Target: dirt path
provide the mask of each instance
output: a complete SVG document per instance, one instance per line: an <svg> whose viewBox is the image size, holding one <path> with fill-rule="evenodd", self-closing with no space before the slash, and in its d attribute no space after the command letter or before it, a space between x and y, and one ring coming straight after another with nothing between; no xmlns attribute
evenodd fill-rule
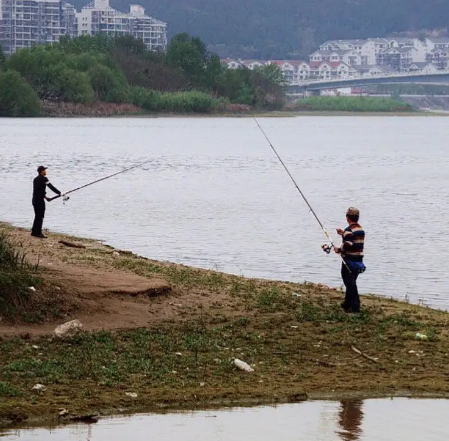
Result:
<svg viewBox="0 0 449 441"><path fill-rule="evenodd" d="M80 253L87 254L89 250L111 253L109 248L98 243L87 241L83 242L84 249L70 248L60 243L61 237L52 235L43 240L32 238L26 230L11 230L10 234L15 241L21 244L28 260L34 264L39 263L40 275L44 280L44 285L36 289L36 295L57 295L65 314L58 319L41 325L18 323L13 325L0 322L0 335L10 336L20 334L43 335L52 333L56 325L75 318L79 319L87 330L133 328L147 325L157 320L169 318L176 314L170 304L176 296L170 284L161 278L140 276L128 271L107 269L95 264L87 262L76 266L66 262L69 257Z"/></svg>
<svg viewBox="0 0 449 441"><path fill-rule="evenodd" d="M49 234L47 239L38 239L31 237L28 231L0 225L0 228L6 228L14 242L20 245L28 261L39 268L38 276L44 280L43 285L36 288L36 297L42 296L44 304L50 297L56 304L50 309L57 309L59 317L51 318L56 314L48 313L44 323L32 324L21 321L11 324L0 318L0 335L9 337L19 335L41 336L53 333L56 326L73 319L79 319L87 331L101 330L128 329L150 326L171 320L175 318L179 319L205 313L216 307L219 302L226 303L224 294L216 292L212 297L202 289L181 289L159 274L140 275L120 264L130 258L139 259L130 252L114 250L97 241L72 238L57 234ZM230 305L225 305L228 314L234 315L239 310ZM61 242L78 245L83 248L69 247Z"/></svg>

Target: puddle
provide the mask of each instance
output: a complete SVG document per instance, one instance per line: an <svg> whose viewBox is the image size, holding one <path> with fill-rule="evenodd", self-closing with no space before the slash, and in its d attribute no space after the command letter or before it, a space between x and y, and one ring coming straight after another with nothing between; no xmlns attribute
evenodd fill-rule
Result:
<svg viewBox="0 0 449 441"><path fill-rule="evenodd" d="M310 401L292 405L268 406L253 408L235 408L216 411L203 411L183 413L157 414L109 418L92 425L77 425L51 429L25 429L0 433L4 440L37 441L149 441L296 441L300 440L351 441L363 440L382 441L404 440L411 441L446 441L449 436L449 400L396 399L377 399L361 401Z"/></svg>

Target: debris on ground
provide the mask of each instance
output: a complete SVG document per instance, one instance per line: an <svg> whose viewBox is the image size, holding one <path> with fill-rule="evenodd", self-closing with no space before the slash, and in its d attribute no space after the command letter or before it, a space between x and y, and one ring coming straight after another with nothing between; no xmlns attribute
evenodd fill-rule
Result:
<svg viewBox="0 0 449 441"><path fill-rule="evenodd" d="M254 370L250 365L243 361L239 359L234 359L233 363L234 363L235 366L242 370L246 372L253 372Z"/></svg>
<svg viewBox="0 0 449 441"><path fill-rule="evenodd" d="M61 338L73 337L73 336L77 335L82 332L83 328L82 324L79 320L75 319L75 320L70 321L63 324L57 327L56 328L54 332L56 336L56 337Z"/></svg>

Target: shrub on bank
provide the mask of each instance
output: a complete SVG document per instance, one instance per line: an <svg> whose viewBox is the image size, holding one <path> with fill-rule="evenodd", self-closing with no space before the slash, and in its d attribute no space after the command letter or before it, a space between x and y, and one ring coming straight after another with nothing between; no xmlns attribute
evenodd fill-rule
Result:
<svg viewBox="0 0 449 441"><path fill-rule="evenodd" d="M389 98L363 97L330 97L320 96L318 97L309 97L301 99L296 102L295 109L302 111L336 111L359 112L405 112L414 110L410 104L401 102L397 100Z"/></svg>
<svg viewBox="0 0 449 441"><path fill-rule="evenodd" d="M206 93L194 91L188 92L172 92L162 93L155 91L146 89L142 87L135 87L131 89L131 102L135 105L140 107L147 111L177 113L210 113L214 111L221 110L225 107L228 100L218 99Z"/></svg>
<svg viewBox="0 0 449 441"><path fill-rule="evenodd" d="M32 117L39 116L41 112L41 107L38 95L23 77L18 72L11 70L6 72L0 73L0 117Z"/></svg>
<svg viewBox="0 0 449 441"><path fill-rule="evenodd" d="M9 318L17 313L24 305L28 303L32 292L28 287L35 286L40 282L31 273L31 268L25 259L24 255L11 241L6 233L0 231L0 315Z"/></svg>

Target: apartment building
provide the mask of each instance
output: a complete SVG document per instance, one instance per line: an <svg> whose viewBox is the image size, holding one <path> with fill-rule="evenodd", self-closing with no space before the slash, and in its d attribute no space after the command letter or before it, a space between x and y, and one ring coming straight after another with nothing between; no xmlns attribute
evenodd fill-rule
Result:
<svg viewBox="0 0 449 441"><path fill-rule="evenodd" d="M130 35L142 40L148 50L165 50L167 45L167 23L146 15L144 7L134 4L130 5L128 13L124 13L111 8L108 0L95 0L87 5L78 14L72 5L64 0L0 0L0 43L5 53L10 54L22 48L29 48L35 45L57 42L63 34L72 37L84 35L95 35L101 33L112 35Z"/></svg>
<svg viewBox="0 0 449 441"><path fill-rule="evenodd" d="M95 35L100 33L104 33L110 35L131 35L144 41L147 50L165 50L167 45L167 23L161 21L149 16L145 15L145 10L142 6L134 4L130 5L129 13L124 13L116 10L110 6L109 0L95 0L82 8L80 13L76 13L77 32L79 36L86 35Z"/></svg>
<svg viewBox="0 0 449 441"><path fill-rule="evenodd" d="M75 10L73 6L65 1L55 0L0 0L0 43L5 53L9 54L13 53L22 48L29 48L35 45L57 42L61 36L66 35L74 36L75 28Z"/></svg>
<svg viewBox="0 0 449 441"><path fill-rule="evenodd" d="M357 54L360 58L360 62L352 64L368 65L375 64L376 60L376 42L368 38L368 40L329 40L319 46L319 51L326 51L346 53L351 52ZM348 60L341 59L341 62L348 63ZM314 62L319 60L310 60Z"/></svg>

